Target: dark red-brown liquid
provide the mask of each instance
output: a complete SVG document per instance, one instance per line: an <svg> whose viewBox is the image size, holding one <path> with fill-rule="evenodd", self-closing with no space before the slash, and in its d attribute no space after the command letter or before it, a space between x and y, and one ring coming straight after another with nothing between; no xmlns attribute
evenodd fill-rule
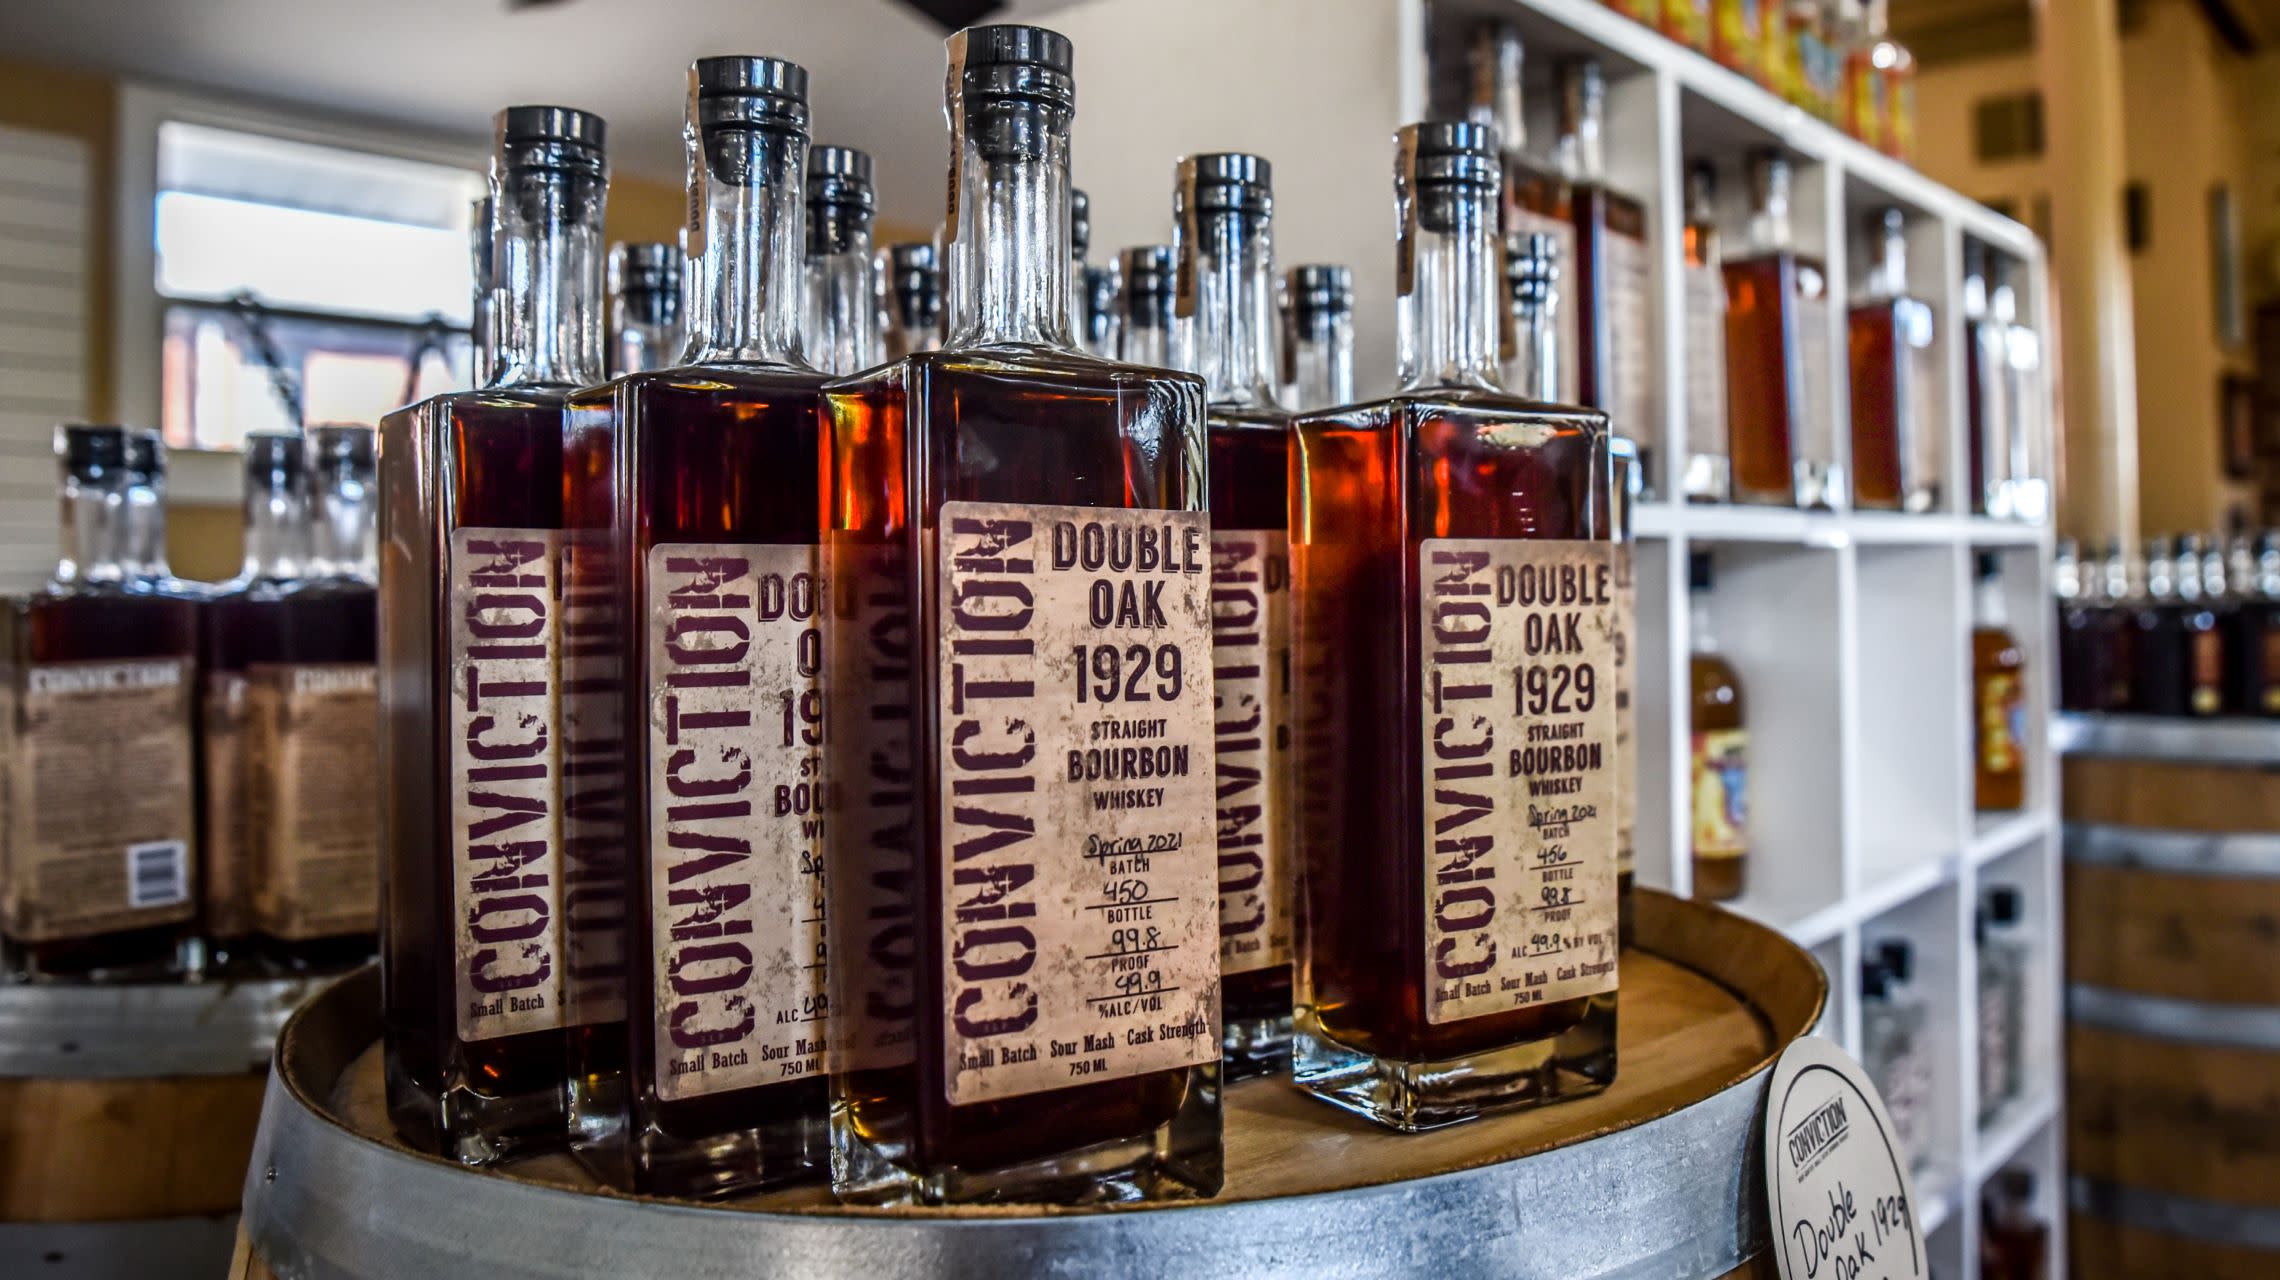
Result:
<svg viewBox="0 0 2280 1280"><path fill-rule="evenodd" d="M1906 501L1908 434L1923 427L1915 417L1923 408L1907 404L1908 350L1902 338L1901 309L1916 305L1904 299L1888 299L1852 308L1848 319L1852 460L1856 504L1864 508L1900 510Z"/></svg>
<svg viewBox="0 0 2280 1280"><path fill-rule="evenodd" d="M1184 1068L956 1107L947 1102L943 870L948 861L937 816L947 763L936 723L941 665L934 534L944 502L971 501L1193 511L1205 505L1203 463L1184 430L1201 409L1196 380L1148 369L1025 350L1016 365L962 353L929 353L834 388L831 511L834 568L897 549L905 558L912 675L908 713L913 786L908 850L837 840L829 875L837 880L903 877L912 864L913 1059L907 1066L850 1072L839 1089L854 1128L874 1147L905 1150L921 1170L1002 1168L1093 1145L1147 1134L1175 1118L1196 1073ZM870 761L845 754L859 736L826 726L835 778L865 777ZM848 596L883 584L834 579L832 592ZM841 932L832 947L869 950L868 940ZM870 707L863 714L886 719L894 709Z"/></svg>
<svg viewBox="0 0 2280 1280"><path fill-rule="evenodd" d="M223 676L241 676L252 664L284 661L290 613L284 602L285 583L252 583L222 590L210 597L201 611L201 686ZM205 922L210 971L226 975L254 973L267 967L252 944L251 885L246 881L248 848L219 848L209 838L200 849L201 900L207 907ZM207 807L218 804L236 804L240 811L233 828L242 830L244 795L241 785L234 797L216 797L200 786L200 832L213 833L207 822ZM233 903L217 904L212 886L224 859L237 862ZM201 741L206 731L201 707Z"/></svg>
<svg viewBox="0 0 2280 1280"><path fill-rule="evenodd" d="M1581 1022L1590 1001L1584 999L1436 1024L1427 1015L1425 876L1420 715L1424 700L1417 620L1421 609L1419 544L1431 538L1577 539L1609 536L1593 495L1606 493L1608 461L1592 416L1482 393L1447 392L1390 400L1300 421L1293 459L1293 594L1299 622L1298 784L1307 940L1304 944L1316 1017L1324 1031L1349 1048L1400 1061L1437 1061L1549 1037Z"/></svg>
<svg viewBox="0 0 2280 1280"><path fill-rule="evenodd" d="M42 591L15 606L13 659L18 671L33 664L178 658L196 659L198 648L198 603L186 598L113 589ZM98 974L113 978L162 977L176 969L181 945L197 928L195 920L36 943L9 941L19 969L44 976L77 977ZM134 779L121 778L120 787L136 785ZM194 831L182 834L196 843Z"/></svg>
<svg viewBox="0 0 2280 1280"><path fill-rule="evenodd" d="M1643 246L1647 232L1645 207L1636 200L1596 184L1582 184L1573 190L1573 216L1577 234L1576 286L1573 292L1579 345L1579 387L1572 393L1577 403L1607 411L1620 410L1617 365L1624 335L1614 332L1617 312L1612 295L1619 282L1612 278L1609 244L1616 236ZM1650 485L1660 475L1651 447L1641 446L1640 467ZM1634 436L1656 434L1651 423L1617 423L1615 429Z"/></svg>
<svg viewBox="0 0 2280 1280"><path fill-rule="evenodd" d="M1801 280L1808 271L1817 275L1819 265L1785 252L1727 261L1722 267L1729 300L1726 318L1728 409L1733 492L1736 500L1785 505L1795 500L1795 448L1808 437L1800 341Z"/></svg>

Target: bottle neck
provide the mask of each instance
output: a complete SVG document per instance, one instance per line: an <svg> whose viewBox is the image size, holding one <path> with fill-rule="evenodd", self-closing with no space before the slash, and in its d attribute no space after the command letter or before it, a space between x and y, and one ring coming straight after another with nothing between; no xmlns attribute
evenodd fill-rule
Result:
<svg viewBox="0 0 2280 1280"><path fill-rule="evenodd" d="M1712 620L1709 591L1695 590L1689 595L1689 629L1693 653L1703 655L1716 655L1720 650Z"/></svg>
<svg viewBox="0 0 2280 1280"><path fill-rule="evenodd" d="M602 232L606 178L568 169L513 168L499 179L492 323L497 343L487 387L500 390L544 386L584 386L600 381L605 344L603 312L605 250Z"/></svg>
<svg viewBox="0 0 2280 1280"><path fill-rule="evenodd" d="M1294 326L1290 350L1290 406L1293 410L1309 411L1350 404L1353 399L1353 322L1349 312L1320 312L1301 318Z"/></svg>
<svg viewBox="0 0 2280 1280"><path fill-rule="evenodd" d="M1893 299L1905 296L1907 289L1907 262L1905 237L1902 231L1888 228L1880 231L1880 254L1870 270L1867 281L1867 295L1873 299Z"/></svg>
<svg viewBox="0 0 2280 1280"><path fill-rule="evenodd" d="M1169 308L1149 308L1140 311L1127 310L1118 329L1118 358L1125 363L1167 368L1174 367L1173 329L1163 312Z"/></svg>
<svg viewBox="0 0 2280 1280"><path fill-rule="evenodd" d="M1527 146L1524 82L1524 46L1516 34L1497 28L1486 28L1477 33L1469 51L1471 90L1468 119L1496 130L1498 148L1508 157L1524 153Z"/></svg>
<svg viewBox="0 0 2280 1280"><path fill-rule="evenodd" d="M1497 193L1495 187L1464 184L1428 184L1404 192L1397 317L1399 346L1398 385L1403 392L1433 387L1499 389L1500 263L1497 251Z"/></svg>
<svg viewBox="0 0 2280 1280"><path fill-rule="evenodd" d="M125 539L127 488L124 472L113 469L98 475L66 475L60 497L59 561L50 581L56 585L119 585L129 577L122 556Z"/></svg>
<svg viewBox="0 0 2280 1280"><path fill-rule="evenodd" d="M610 372L612 376L643 372L666 367L679 357L682 347L676 326L625 320L618 326L612 356Z"/></svg>
<svg viewBox="0 0 2280 1280"><path fill-rule="evenodd" d="M1604 89L1596 74L1570 67L1564 71L1561 98L1561 132L1555 148L1555 162L1562 175L1573 183L1602 184L1605 177L1604 125Z"/></svg>
<svg viewBox="0 0 2280 1280"><path fill-rule="evenodd" d="M878 280L868 227L846 227L843 234L833 236L827 252L811 252L807 264L809 314L806 326L808 357L819 371L842 377L879 364L883 321L878 305Z"/></svg>
<svg viewBox="0 0 2280 1280"><path fill-rule="evenodd" d="M753 364L807 368L799 333L805 253L804 171L809 143L804 133L781 129L715 126L702 131L691 159L692 206L700 224L689 250L697 280L686 364Z"/></svg>
<svg viewBox="0 0 2280 1280"><path fill-rule="evenodd" d="M130 484L125 495L124 511L125 573L131 578L154 581L172 576L167 551L167 510L163 481L154 477L146 481Z"/></svg>
<svg viewBox="0 0 2280 1280"><path fill-rule="evenodd" d="M1274 309L1271 236L1267 215L1238 212L1216 212L1197 217L1194 233L1182 226L1181 290L1175 305L1175 363L1204 377L1208 403L1238 408L1269 409L1278 408L1273 379L1272 329Z"/></svg>
<svg viewBox="0 0 2280 1280"><path fill-rule="evenodd" d="M2008 626L2007 608L2001 580L1995 577L1983 577L1976 582L1975 615L1978 625L1988 628L2000 629Z"/></svg>
<svg viewBox="0 0 2280 1280"><path fill-rule="evenodd" d="M314 576L377 583L376 487L372 477L337 472L322 475L311 497L312 504L310 573Z"/></svg>
<svg viewBox="0 0 2280 1280"><path fill-rule="evenodd" d="M310 535L307 496L297 472L279 472L248 476L243 521L244 555L239 578L250 581L277 581L297 579L308 570Z"/></svg>
<svg viewBox="0 0 2280 1280"><path fill-rule="evenodd" d="M1559 377L1561 363L1556 314L1559 298L1556 289L1547 282L1539 281L1516 288L1512 303L1514 342L1512 356L1505 368L1505 388L1513 394L1546 403L1563 403L1567 398Z"/></svg>
<svg viewBox="0 0 2280 1280"><path fill-rule="evenodd" d="M1069 110L1054 104L1018 97L968 99L958 93L950 104L956 162L952 186L954 206L948 247L947 332L946 349L1017 345L1072 350L1071 321L1072 250Z"/></svg>

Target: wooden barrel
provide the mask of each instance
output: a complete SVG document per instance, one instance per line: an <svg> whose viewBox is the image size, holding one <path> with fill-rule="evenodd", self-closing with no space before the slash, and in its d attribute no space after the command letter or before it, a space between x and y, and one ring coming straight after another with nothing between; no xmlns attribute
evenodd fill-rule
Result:
<svg viewBox="0 0 2280 1280"><path fill-rule="evenodd" d="M1268 1079L1235 1085L1226 1102L1227 1188L1211 1202L1090 1211L1009 1206L889 1211L839 1208L817 1187L705 1207L601 1194L566 1159L533 1160L509 1172L475 1171L406 1150L388 1132L375 1044L378 982L369 972L322 993L286 1028L245 1188L245 1246L231 1275L252 1278L671 1277L675 1280L926 1275L1224 1275L1773 1276L1760 1171L1763 1097L1778 1050L1816 1025L1827 991L1816 962L1779 935L1714 908L1641 892L1637 947L1623 955L1619 1079L1603 1094L1418 1135L1391 1134Z"/></svg>
<svg viewBox="0 0 2280 1280"><path fill-rule="evenodd" d="M270 1051L285 1019L309 986L301 981L113 986L57 984L0 987L0 1276L79 1277L218 1273L230 1256L237 1207L258 1119Z"/></svg>
<svg viewBox="0 0 2280 1280"><path fill-rule="evenodd" d="M2056 733L2063 752L2066 873L2068 1141L2074 1270L2081 1276L2280 1276L2280 728L2256 722L2199 722L2088 716L2069 718Z"/></svg>

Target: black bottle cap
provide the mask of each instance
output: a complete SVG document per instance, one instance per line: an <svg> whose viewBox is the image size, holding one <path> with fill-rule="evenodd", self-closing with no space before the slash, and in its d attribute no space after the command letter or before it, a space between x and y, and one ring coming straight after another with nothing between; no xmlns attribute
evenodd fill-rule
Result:
<svg viewBox="0 0 2280 1280"><path fill-rule="evenodd" d="M1556 288L1561 267L1559 241L1551 235L1540 233L1516 233L1505 237L1505 282L1511 298L1516 303L1541 307L1548 305Z"/></svg>
<svg viewBox="0 0 2280 1280"><path fill-rule="evenodd" d="M1178 197L1183 203L1192 200L1196 213L1230 212L1263 215L1272 212L1272 165L1262 156L1244 153L1206 153L1187 157L1180 162L1177 183Z"/></svg>
<svg viewBox="0 0 2280 1280"><path fill-rule="evenodd" d="M869 229L875 206L871 157L858 149L821 145L810 150L807 165L808 249L811 254L844 253L854 246L856 234Z"/></svg>
<svg viewBox="0 0 2280 1280"><path fill-rule="evenodd" d="M1706 550L1695 550L1690 552L1688 566L1689 590L1695 592L1706 592L1714 587L1714 566L1712 553Z"/></svg>
<svg viewBox="0 0 2280 1280"><path fill-rule="evenodd" d="M524 105L505 108L495 119L497 152L503 166L510 169L539 170L564 170L600 174L606 171L606 124L599 115L577 109L550 105Z"/></svg>
<svg viewBox="0 0 2280 1280"><path fill-rule="evenodd" d="M1027 99L1074 111L1073 46L1066 36L1043 27L1013 24L971 27L954 34L949 41L951 64L961 80L961 91L971 99Z"/></svg>
<svg viewBox="0 0 2280 1280"><path fill-rule="evenodd" d="M804 134L809 126L808 77L804 67L780 58L741 55L700 58L692 65L689 78L695 121L702 129L772 129Z"/></svg>
<svg viewBox="0 0 2280 1280"><path fill-rule="evenodd" d="M1419 186L1468 187L1494 191L1501 183L1501 170L1493 128L1469 121L1431 120L1403 127L1397 134L1397 142L1410 178Z"/></svg>
<svg viewBox="0 0 2280 1280"><path fill-rule="evenodd" d="M1975 575L1977 579L1983 581L1995 578L2000 575L2000 564L1998 554L1988 551L1977 551L1975 555Z"/></svg>
<svg viewBox="0 0 2280 1280"><path fill-rule="evenodd" d="M628 242L614 247L611 268L617 292L623 295L679 292L686 257L677 245L659 242Z"/></svg>
<svg viewBox="0 0 2280 1280"><path fill-rule="evenodd" d="M66 424L58 428L56 448L69 471L75 476L90 477L125 468L128 450L128 428L107 424Z"/></svg>
<svg viewBox="0 0 2280 1280"><path fill-rule="evenodd" d="M1091 236L1090 207L1089 195L1083 189L1071 189L1071 202L1072 256L1079 259L1086 257L1089 251Z"/></svg>
<svg viewBox="0 0 2280 1280"><path fill-rule="evenodd" d="M1872 956L1862 959L1860 971L1861 988L1863 997L1869 999L1882 998L1888 994L1892 976L1890 972L1881 960Z"/></svg>
<svg viewBox="0 0 2280 1280"><path fill-rule="evenodd" d="M1905 983L1911 980L1913 971L1913 948L1907 940L1894 938L1881 941L1877 946L1877 956L1888 970L1895 981Z"/></svg>
<svg viewBox="0 0 2280 1280"><path fill-rule="evenodd" d="M246 476L249 486L262 489L280 489L290 487L292 480L303 470L305 451L304 436L298 432L256 432L246 433L243 445Z"/></svg>
<svg viewBox="0 0 2280 1280"><path fill-rule="evenodd" d="M1902 232L1906 225L1906 212L1897 205L1887 205L1872 210L1866 215L1865 225L1872 236Z"/></svg>
<svg viewBox="0 0 2280 1280"><path fill-rule="evenodd" d="M131 483L153 483L163 479L166 469L166 458L160 431L150 428L128 429L126 441L125 467Z"/></svg>
<svg viewBox="0 0 2280 1280"><path fill-rule="evenodd" d="M1288 269L1285 281L1288 300L1294 315L1304 318L1317 315L1347 315L1353 311L1353 283L1350 268L1335 264L1303 264Z"/></svg>
<svg viewBox="0 0 2280 1280"><path fill-rule="evenodd" d="M1127 319L1144 327L1162 327L1170 322L1175 280L1175 259L1171 247L1158 245L1128 247L1120 255L1120 287Z"/></svg>
<svg viewBox="0 0 2280 1280"><path fill-rule="evenodd" d="M902 242L889 245L885 249L890 271L899 277L903 275L937 270L937 257L934 244L924 242Z"/></svg>
<svg viewBox="0 0 2280 1280"><path fill-rule="evenodd" d="M1687 191L1690 197L1698 195L1706 199L1715 196L1718 180L1715 162L1706 157L1697 157L1688 164Z"/></svg>
<svg viewBox="0 0 2280 1280"><path fill-rule="evenodd" d="M2023 918L2023 896L2017 887L2009 885L1998 885L1990 888L1985 895L1987 914L1992 922L2001 925L2015 924Z"/></svg>

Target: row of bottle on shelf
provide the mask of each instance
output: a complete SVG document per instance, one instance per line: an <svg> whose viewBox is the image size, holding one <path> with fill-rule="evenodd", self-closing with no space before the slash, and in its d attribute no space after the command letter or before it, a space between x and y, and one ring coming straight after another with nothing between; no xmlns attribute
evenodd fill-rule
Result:
<svg viewBox="0 0 2280 1280"><path fill-rule="evenodd" d="M1912 54L1889 34L1888 0L1604 0L1608 7L1713 59L1820 119L1841 127L1852 137L1902 160L1913 160L1915 137L1915 62Z"/></svg>
<svg viewBox="0 0 2280 1280"><path fill-rule="evenodd" d="M372 957L379 901L373 739L377 710L373 430L364 426L315 425L304 434L252 434L246 441L245 561L239 575L215 587L174 577L166 556L165 451L155 431L72 424L58 429L62 520L62 558L45 589L0 603L0 957L12 979L136 980L348 967Z"/></svg>
<svg viewBox="0 0 2280 1280"><path fill-rule="evenodd" d="M2059 705L2063 710L2187 717L2280 716L2280 536L2267 532L2224 539L2191 534L2152 537L2134 554L2118 540L2109 541L2102 556L2086 559L2072 540L2059 541L2054 567L2058 627Z"/></svg>

